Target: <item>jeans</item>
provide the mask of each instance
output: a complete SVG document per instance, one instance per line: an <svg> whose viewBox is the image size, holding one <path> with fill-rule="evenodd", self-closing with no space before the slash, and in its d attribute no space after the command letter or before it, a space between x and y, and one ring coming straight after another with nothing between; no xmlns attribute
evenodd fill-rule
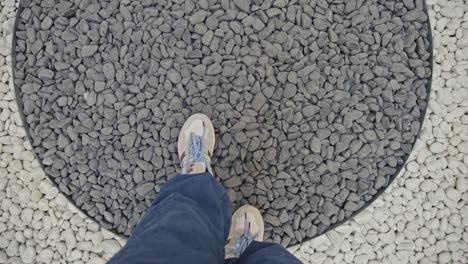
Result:
<svg viewBox="0 0 468 264"><path fill-rule="evenodd" d="M204 264L229 263L250 264L301 263L298 259L278 244L261 242L252 242L243 253L239 259L224 260L224 249L228 236L231 222L232 206L222 185L215 180L208 172L199 174L179 175L166 183L153 203L147 210L125 245L108 263L115 264L138 264L149 263L174 264L197 263Z"/></svg>

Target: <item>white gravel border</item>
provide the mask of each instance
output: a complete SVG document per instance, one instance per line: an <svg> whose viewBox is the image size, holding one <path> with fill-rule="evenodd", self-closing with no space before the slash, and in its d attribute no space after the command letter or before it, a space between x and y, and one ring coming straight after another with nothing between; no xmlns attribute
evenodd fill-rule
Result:
<svg viewBox="0 0 468 264"><path fill-rule="evenodd" d="M461 0L442 1L427 0L433 30L434 66L432 90L428 113L419 139L405 169L390 188L376 202L350 222L322 236L291 249L298 257L306 263L468 263L468 2ZM15 100L11 71L11 44L15 13L15 0L0 0L0 237L0 263L102 263L120 249L125 242L104 230L76 210L45 177L25 137Z"/></svg>

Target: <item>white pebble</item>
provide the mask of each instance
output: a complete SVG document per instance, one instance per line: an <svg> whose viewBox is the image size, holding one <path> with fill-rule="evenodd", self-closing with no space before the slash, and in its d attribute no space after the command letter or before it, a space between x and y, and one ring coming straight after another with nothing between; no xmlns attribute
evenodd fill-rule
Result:
<svg viewBox="0 0 468 264"><path fill-rule="evenodd" d="M71 250L71 249L75 248L75 247L77 243L76 239L73 232L72 231L68 229L63 232L62 235L65 241L67 248Z"/></svg>
<svg viewBox="0 0 468 264"><path fill-rule="evenodd" d="M92 257L94 258L90 258L88 262L88 264L105 264L106 262L107 261L100 257Z"/></svg>
<svg viewBox="0 0 468 264"><path fill-rule="evenodd" d="M452 201L457 202L459 201L461 197L461 193L455 189L453 188L449 188L446 192L447 197L452 200Z"/></svg>
<svg viewBox="0 0 468 264"><path fill-rule="evenodd" d="M26 247L26 249L21 252L20 257L21 255L21 260L25 263L33 263L35 259L36 255L36 251L34 247Z"/></svg>
<svg viewBox="0 0 468 264"><path fill-rule="evenodd" d="M456 187L457 191L461 193L465 193L468 189L468 178L466 178L462 175L461 177L457 178L456 183Z"/></svg>
<svg viewBox="0 0 468 264"><path fill-rule="evenodd" d="M8 258L6 254L3 250L0 250L0 263L6 263Z"/></svg>
<svg viewBox="0 0 468 264"><path fill-rule="evenodd" d="M32 219L34 212L31 208L26 208L22 210L21 215L21 219L25 224L29 224L32 220Z"/></svg>
<svg viewBox="0 0 468 264"><path fill-rule="evenodd" d="M105 252L112 255L116 253L120 250L121 246L116 240L112 239L107 239L109 240L104 240L101 245L101 246Z"/></svg>
<svg viewBox="0 0 468 264"><path fill-rule="evenodd" d="M434 142L430 147L430 151L437 154L437 153L441 153L441 152L445 151L446 148L445 147L442 143L438 142Z"/></svg>
<svg viewBox="0 0 468 264"><path fill-rule="evenodd" d="M54 253L51 249L47 248L40 250L39 259L42 261L48 263L51 261L54 255Z"/></svg>

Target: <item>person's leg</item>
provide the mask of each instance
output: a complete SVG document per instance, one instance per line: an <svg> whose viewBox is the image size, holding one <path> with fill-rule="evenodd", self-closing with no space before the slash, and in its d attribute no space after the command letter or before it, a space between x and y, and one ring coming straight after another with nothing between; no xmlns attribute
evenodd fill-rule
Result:
<svg viewBox="0 0 468 264"><path fill-rule="evenodd" d="M224 263L224 245L228 235L232 210L231 204L222 186L208 173L201 174L179 175L164 185L152 206L147 210L123 249L108 262L112 264L125 263L139 264L144 263L172 263L176 264L189 263Z"/></svg>
<svg viewBox="0 0 468 264"><path fill-rule="evenodd" d="M214 126L206 115L196 114L190 117L182 127L178 142L178 151L182 167L182 174L167 182L162 188L153 204L145 213L141 221L134 230L126 245L109 263L113 264L124 263L140 264L145 263L177 264L188 263L224 263L224 246L228 236L231 220L232 206L222 185L217 182L210 173L210 157L214 150L215 140Z"/></svg>

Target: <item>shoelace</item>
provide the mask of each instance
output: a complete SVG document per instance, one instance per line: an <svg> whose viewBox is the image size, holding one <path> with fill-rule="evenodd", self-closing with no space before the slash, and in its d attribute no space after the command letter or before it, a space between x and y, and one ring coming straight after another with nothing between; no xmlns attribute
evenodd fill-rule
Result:
<svg viewBox="0 0 468 264"><path fill-rule="evenodd" d="M234 256L240 257L240 256L251 243L257 238L258 234L250 234L250 223L247 219L247 215L245 215L244 229L244 233L239 235L232 238L230 239L234 239L234 245L231 247L227 248L226 253L227 254L236 255Z"/></svg>
<svg viewBox="0 0 468 264"><path fill-rule="evenodd" d="M205 140L204 135L205 137L206 128L203 128L203 132L202 136L198 136L191 132L189 136L189 147L187 160L184 165L184 172L188 172L190 167L193 163L198 162L205 163L206 166L208 171L212 174L212 170L208 163L207 164L206 154L204 153L205 147Z"/></svg>

